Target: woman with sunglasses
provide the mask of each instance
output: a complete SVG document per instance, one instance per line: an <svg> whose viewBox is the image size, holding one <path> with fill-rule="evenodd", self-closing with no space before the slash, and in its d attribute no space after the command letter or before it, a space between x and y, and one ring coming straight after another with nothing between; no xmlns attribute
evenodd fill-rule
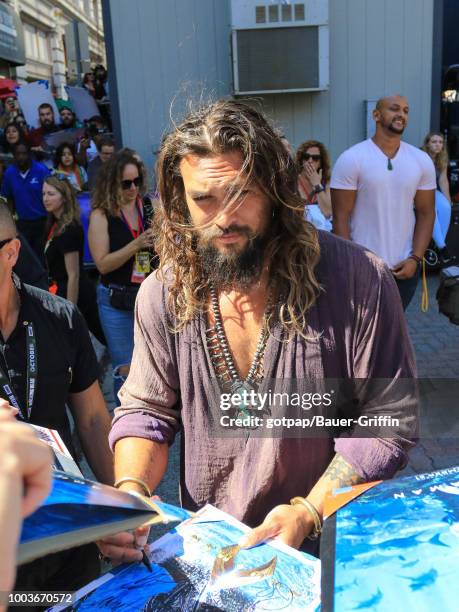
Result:
<svg viewBox="0 0 459 612"><path fill-rule="evenodd" d="M76 163L76 154L74 145L69 143L61 143L56 150L54 160L54 166L57 173L62 175L68 179L73 188L77 191L85 191L87 187L88 177L85 169Z"/></svg>
<svg viewBox="0 0 459 612"><path fill-rule="evenodd" d="M100 324L96 302L95 288L83 269L84 239L83 229L80 220L80 209L73 189L68 180L51 175L44 180L43 187L43 204L48 214L46 225L45 261L47 266L51 292L69 300L77 305L85 318L90 330L100 342L105 343L105 339Z"/></svg>
<svg viewBox="0 0 459 612"><path fill-rule="evenodd" d="M128 375L133 350L134 304L140 284L153 269L153 234L148 213L144 208L141 197L145 184L145 172L143 163L134 155L122 152L115 155L103 165L98 175L92 201L92 210L89 227L89 244L92 256L101 276L97 291L97 299L100 317L113 367L115 395Z"/></svg>
<svg viewBox="0 0 459 612"><path fill-rule="evenodd" d="M298 171L298 189L300 194L305 202L305 218L313 224L316 228L329 231L332 229L331 217L332 213L330 190L330 177L331 173L329 156L326 148L321 142L314 140L310 140L301 144L298 149L296 155L296 160Z"/></svg>

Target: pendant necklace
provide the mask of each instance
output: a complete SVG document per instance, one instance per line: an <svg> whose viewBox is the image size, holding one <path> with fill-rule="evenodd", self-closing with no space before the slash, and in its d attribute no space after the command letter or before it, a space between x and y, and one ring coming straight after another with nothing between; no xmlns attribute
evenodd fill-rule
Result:
<svg viewBox="0 0 459 612"><path fill-rule="evenodd" d="M234 363L223 326L222 320L219 307L217 292L211 283L210 288L211 305L215 321L215 329L219 346L223 357L230 380L230 391L233 399L237 399L238 413L236 418L242 418L251 416L250 408L253 407L252 403L248 400L247 395L257 390L257 384L256 380L258 371L264 354L269 334L267 321L272 309L272 300L269 296L267 305L263 319L263 323L254 357L248 373L245 379L241 379L238 373Z"/></svg>
<svg viewBox="0 0 459 612"><path fill-rule="evenodd" d="M387 159L388 161L387 169L390 171L394 170L393 169L393 167L392 163L391 158L388 157Z"/></svg>

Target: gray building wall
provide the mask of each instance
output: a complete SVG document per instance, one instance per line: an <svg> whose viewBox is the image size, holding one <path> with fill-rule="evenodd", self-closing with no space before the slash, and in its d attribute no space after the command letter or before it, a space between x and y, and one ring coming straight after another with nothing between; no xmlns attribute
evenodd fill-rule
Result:
<svg viewBox="0 0 459 612"><path fill-rule="evenodd" d="M199 99L203 91L217 99L231 92L232 77L229 42L230 24L229 1L223 0L103 0L104 11L110 10L111 30L107 47L109 70L116 70L116 93L122 144L137 150L150 169L163 135L170 128L172 120L178 120L182 117L189 99Z"/></svg>
<svg viewBox="0 0 459 612"><path fill-rule="evenodd" d="M328 145L333 160L346 148L366 137L365 100L396 92L404 93L410 101L410 121L405 137L408 142L419 146L430 125L432 70L434 0L329 0L330 50L330 89L326 92L273 95L266 95L260 98L265 109L295 147L306 139L316 138ZM113 38L113 64L108 66L116 71L117 89L122 140L124 145L136 148L150 166L163 134L170 126L169 112L172 103L174 117L179 118L183 112L185 99L190 95L196 98L202 89L215 98L231 94L230 33L230 0L104 0L111 12L111 32L105 32L109 52L109 37Z"/></svg>

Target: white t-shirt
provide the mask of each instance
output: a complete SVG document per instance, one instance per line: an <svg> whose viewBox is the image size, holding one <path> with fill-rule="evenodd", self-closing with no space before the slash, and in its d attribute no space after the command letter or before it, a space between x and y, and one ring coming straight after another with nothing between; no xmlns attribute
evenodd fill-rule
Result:
<svg viewBox="0 0 459 612"><path fill-rule="evenodd" d="M411 254L415 223L414 198L418 190L436 190L436 178L434 165L429 156L421 150L402 141L396 156L391 160L392 170L388 170L388 158L371 138L346 150L338 159L333 170L330 188L357 191L355 204L350 221L350 231L352 240L379 255L391 268Z"/></svg>

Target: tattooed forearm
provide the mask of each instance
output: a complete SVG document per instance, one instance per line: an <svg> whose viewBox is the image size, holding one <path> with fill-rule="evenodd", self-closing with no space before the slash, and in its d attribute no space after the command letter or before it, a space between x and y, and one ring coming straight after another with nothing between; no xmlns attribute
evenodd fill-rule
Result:
<svg viewBox="0 0 459 612"><path fill-rule="evenodd" d="M365 481L344 458L338 454L337 454L331 462L325 472L323 476L334 482L335 489L343 486L354 485Z"/></svg>

